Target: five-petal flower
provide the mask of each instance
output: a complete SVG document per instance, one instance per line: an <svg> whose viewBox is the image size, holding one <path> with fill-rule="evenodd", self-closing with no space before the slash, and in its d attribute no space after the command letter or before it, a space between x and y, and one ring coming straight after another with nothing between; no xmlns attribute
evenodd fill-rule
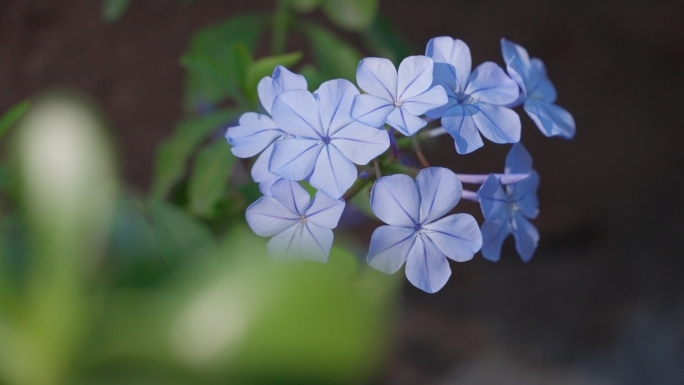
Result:
<svg viewBox="0 0 684 385"><path fill-rule="evenodd" d="M304 90L287 91L278 95L273 104L272 113L275 123L285 132L293 136L289 139L276 141L269 165L270 171L284 178L295 181L308 179L312 186L334 198L340 198L357 178L358 173L354 163L364 165L388 149L389 145L389 137L386 129L367 126L353 119L350 115L351 107L354 97L360 93L351 82L341 79L324 82L314 94Z"/></svg>
<svg viewBox="0 0 684 385"><path fill-rule="evenodd" d="M262 236L273 236L267 246L269 254L272 258L279 259L298 260L303 259L325 263L328 259L333 240L333 234L332 229L336 227L346 204L342 199L334 199L321 192L317 193L311 203L309 193L296 182L281 179L274 183L271 189L272 196L263 196L246 209L246 218L249 225L256 234Z"/></svg>
<svg viewBox="0 0 684 385"><path fill-rule="evenodd" d="M496 174L491 174L480 188L477 193L485 219L481 229L483 240L482 253L485 258L492 261L499 261L502 244L506 237L512 233L514 237L517 251L523 261L530 261L536 249L539 239L539 233L527 218L534 219L538 214L538 199L536 193L539 183L539 176L532 166L532 158L528 152L521 143L515 143L509 152L506 159L505 174L522 174L529 173L529 177L519 182L503 186Z"/></svg>
<svg viewBox="0 0 684 385"><path fill-rule="evenodd" d="M434 84L442 84L447 91L449 101L442 107L429 111L425 114L431 118L440 118L443 126L455 140L456 151L460 154L469 153L483 146L483 142L478 132L494 143L514 143L520 140L521 123L518 114L505 106L515 101L519 94L518 85L494 62L486 62L480 65L471 73L471 56L469 48L463 41L445 37L437 37L429 41L426 50L426 55L432 57L435 63L434 74Z"/></svg>
<svg viewBox="0 0 684 385"><path fill-rule="evenodd" d="M405 272L408 279L413 285L429 293L434 293L444 286L451 274L447 258L460 262L470 260L482 245L482 237L476 221L470 214L455 214L439 219L453 209L460 199L462 192L461 182L452 171L439 167L432 167L421 170L414 182L409 176L400 174L383 177L375 182L371 195L371 208L378 218L389 225L377 228L372 235L367 261L375 269L388 274L393 274L406 262Z"/></svg>
<svg viewBox="0 0 684 385"><path fill-rule="evenodd" d="M433 80L433 60L425 56L411 56L401 61L398 72L390 60L381 58L366 58L361 61L357 69L357 85L368 94L356 96L352 111L352 117L360 122L373 127L380 127L386 123L407 136L411 136L427 124L424 120L418 117L427 111L438 107L447 103L447 96L442 86L432 86Z"/></svg>
<svg viewBox="0 0 684 385"><path fill-rule="evenodd" d="M547 136L560 136L570 140L575 134L576 128L572 115L564 109L554 104L556 97L556 92L555 88L549 79L543 62L537 58L530 59L526 49L517 44L502 38L501 43L501 49L508 73L511 77L521 88L521 96L515 104L518 105L524 102L524 108L528 115L532 119L543 134Z"/></svg>

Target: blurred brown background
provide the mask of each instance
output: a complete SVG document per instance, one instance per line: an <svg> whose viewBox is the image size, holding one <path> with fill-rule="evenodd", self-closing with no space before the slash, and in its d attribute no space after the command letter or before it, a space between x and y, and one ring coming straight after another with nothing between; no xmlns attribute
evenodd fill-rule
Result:
<svg viewBox="0 0 684 385"><path fill-rule="evenodd" d="M429 38L444 35L460 38L470 46L474 65L490 59L502 65L498 40L503 36L526 47L531 55L543 59L559 94L558 104L572 112L578 126L575 140L548 139L523 115L523 141L532 154L541 177L541 215L535 222L542 235L540 248L530 264L521 263L508 240L501 262L493 265L478 256L468 264L452 264L453 276L443 291L429 296L407 285L401 310L398 341L379 384L684 384L684 175L682 104L684 100L684 3L680 1L452 1L382 0L381 12L421 54ZM65 85L82 90L98 102L111 119L121 150L124 176L136 189L145 190L150 180L155 145L165 138L182 116L183 71L178 61L195 29L242 11L272 11L271 0L234 1L198 0L190 4L168 0L137 0L119 22L110 25L101 20L100 0L0 0L0 111L50 86ZM457 156L449 139L428 150L428 160L462 172L501 171L507 147L490 144L469 156ZM327 23L321 12L306 17ZM295 37L288 50L303 48ZM360 42L354 34L342 33L354 43ZM464 202L464 209L474 212L478 209Z"/></svg>

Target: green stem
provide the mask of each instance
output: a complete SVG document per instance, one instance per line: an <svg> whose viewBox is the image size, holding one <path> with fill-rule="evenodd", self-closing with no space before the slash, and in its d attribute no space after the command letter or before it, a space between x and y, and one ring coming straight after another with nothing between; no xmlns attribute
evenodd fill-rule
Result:
<svg viewBox="0 0 684 385"><path fill-rule="evenodd" d="M277 55L283 53L285 49L287 27L289 16L287 5L287 0L278 0L276 4L276 8L273 15L272 28L271 55Z"/></svg>
<svg viewBox="0 0 684 385"><path fill-rule="evenodd" d="M373 178L370 178L366 179L357 179L347 192L343 195L342 199L347 202L364 189L370 182L374 180Z"/></svg>

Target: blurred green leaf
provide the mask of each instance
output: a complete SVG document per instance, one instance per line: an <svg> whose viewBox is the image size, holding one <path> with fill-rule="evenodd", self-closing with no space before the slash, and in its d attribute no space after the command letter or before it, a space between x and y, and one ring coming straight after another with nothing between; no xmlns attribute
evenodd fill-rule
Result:
<svg viewBox="0 0 684 385"><path fill-rule="evenodd" d="M183 210L173 205L162 202L158 202L152 205L151 211L155 230L155 237L161 254L166 264L174 264L186 258L196 259L197 257L210 252L216 247L216 241L210 230L207 226L193 218Z"/></svg>
<svg viewBox="0 0 684 385"><path fill-rule="evenodd" d="M290 8L298 12L305 13L312 11L313 9L317 7L321 4L322 0L285 0Z"/></svg>
<svg viewBox="0 0 684 385"><path fill-rule="evenodd" d="M19 103L15 105L5 112L0 118L0 139L4 138L3 137L9 130L20 118L24 116L30 107L31 102L27 100Z"/></svg>
<svg viewBox="0 0 684 385"><path fill-rule="evenodd" d="M232 78L228 68L224 66L218 61L206 55L199 53L190 53L181 57L181 64L189 71L207 80L211 79L218 85L224 89L233 91L230 92L235 92Z"/></svg>
<svg viewBox="0 0 684 385"><path fill-rule="evenodd" d="M367 30L362 33L366 45L373 53L379 57L384 57L393 61L396 67L405 58L420 51L408 44L406 39L402 38L389 20L379 15Z"/></svg>
<svg viewBox="0 0 684 385"><path fill-rule="evenodd" d="M322 27L310 23L305 26L304 30L308 37L312 45L318 68L327 78L343 78L355 82L356 76L356 71L358 64L362 58L361 54L352 46L337 38L333 33Z"/></svg>
<svg viewBox="0 0 684 385"><path fill-rule="evenodd" d="M370 204L370 197L367 191L373 186L371 185L362 190L351 199L350 202L351 203L367 216L370 218L376 218L375 214L372 212Z"/></svg>
<svg viewBox="0 0 684 385"><path fill-rule="evenodd" d="M300 61L302 57L301 51L292 53L262 58L251 64L248 68L246 75L244 86L244 90L254 107L258 102L257 86L259 82L263 77L271 75L276 67L279 65L286 67L290 67Z"/></svg>
<svg viewBox="0 0 684 385"><path fill-rule="evenodd" d="M300 74L305 77L309 89L317 89L324 82L328 80L325 75L321 74L315 66L308 64L302 67L299 71Z"/></svg>
<svg viewBox="0 0 684 385"><path fill-rule="evenodd" d="M155 162L155 167L150 194L150 200L161 200L166 198L175 184L184 176L188 160L194 150L210 133L227 124L238 117L239 113L234 110L230 109L216 112L205 117L185 120L178 125L175 132L158 147Z"/></svg>
<svg viewBox="0 0 684 385"><path fill-rule="evenodd" d="M323 10L330 19L340 27L355 31L365 30L375 20L379 7L379 0L323 0Z"/></svg>
<svg viewBox="0 0 684 385"><path fill-rule="evenodd" d="M228 182L236 160L230 149L230 145L224 140L217 140L208 146L198 154L194 164L194 168L189 180L188 192L189 196L190 211L200 216L206 217L212 214L214 208L218 201L226 195Z"/></svg>
<svg viewBox="0 0 684 385"><path fill-rule="evenodd" d="M132 0L104 0L102 6L102 16L105 21L111 23L116 21L120 19L129 7Z"/></svg>

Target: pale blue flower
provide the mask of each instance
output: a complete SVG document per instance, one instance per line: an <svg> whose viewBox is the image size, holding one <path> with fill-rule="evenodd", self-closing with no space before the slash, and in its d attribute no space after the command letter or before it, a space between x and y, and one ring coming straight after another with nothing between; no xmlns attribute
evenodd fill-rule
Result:
<svg viewBox="0 0 684 385"><path fill-rule="evenodd" d="M432 87L433 79L433 60L425 56L411 56L401 61L398 72L390 60L381 58L366 58L361 61L357 69L357 81L359 88L368 93L355 97L352 113L352 117L360 122L373 127L380 127L386 123L393 127L404 135L411 136L427 124L420 116L429 110L439 107L447 102L447 95L441 86Z"/></svg>
<svg viewBox="0 0 684 385"><path fill-rule="evenodd" d="M501 47L503 58L506 64L508 73L521 89L521 96L513 105L524 104L524 109L545 136L560 136L570 140L575 134L576 128L572 115L564 109L554 104L556 97L556 91L548 76L543 62L537 58L530 59L526 49L512 42L502 38Z"/></svg>
<svg viewBox="0 0 684 385"><path fill-rule="evenodd" d="M420 170L414 183L409 176L400 174L382 177L375 182L371 195L371 208L377 217L389 225L377 228L373 233L367 259L369 265L386 274L393 274L406 262L405 272L408 279L413 285L429 293L434 293L444 286L451 274L447 257L455 261L462 262L470 260L482 245L482 237L476 221L470 214L455 214L440 218L451 211L461 198L462 186L456 175L448 169L439 167L433 167Z"/></svg>
<svg viewBox="0 0 684 385"><path fill-rule="evenodd" d="M231 150L234 155L241 158L248 158L262 153L251 170L252 176L255 182L259 183L261 192L269 196L271 186L279 177L270 173L267 167L274 141L287 137L286 133L278 127L270 116L251 112L242 115L239 120L238 126L228 128L225 135L229 143L233 146ZM258 93L262 106L267 113L271 114L272 103L277 95L287 90L307 90L307 84L305 78L301 75L294 74L282 66L277 66L273 73L273 77L265 77L258 83Z"/></svg>
<svg viewBox="0 0 684 385"><path fill-rule="evenodd" d="M249 225L256 234L264 237L273 236L267 245L269 255L275 259L298 260L304 259L323 263L327 262L333 241L333 234L332 229L336 227L346 204L342 199L334 199L319 191L311 202L308 192L296 182L281 179L274 183L271 189L271 196L262 197L247 208L246 213L246 218Z"/></svg>
<svg viewBox="0 0 684 385"><path fill-rule="evenodd" d="M492 261L499 261L502 243L509 234L513 234L517 251L523 261L530 261L536 249L539 239L539 233L529 220L537 217L539 204L536 192L539 185L539 176L532 166L532 158L528 152L521 143L515 143L509 152L506 159L505 174L524 174L529 173L529 177L517 183L508 184L504 186L496 175L492 174L479 189L477 193L485 219L481 229L483 238L482 253L485 258Z"/></svg>
<svg viewBox="0 0 684 385"><path fill-rule="evenodd" d="M442 125L454 139L457 152L461 154L469 153L483 146L480 133L492 142L499 143L514 143L520 140L521 123L518 114L505 106L515 101L519 94L518 85L494 62L486 62L480 65L471 73L472 58L468 47L463 41L445 37L437 37L429 41L426 50L426 55L432 57L435 63L434 74L434 84L442 84L448 93L448 103L441 107L427 112L426 115L431 118L441 118Z"/></svg>
<svg viewBox="0 0 684 385"><path fill-rule="evenodd" d="M272 114L276 125L293 137L275 142L269 165L269 171L287 179L296 181L307 179L312 186L334 198L339 198L349 189L357 178L358 174L355 164L364 165L387 150L389 146L389 137L386 130L368 126L356 121L350 115L351 107L354 97L360 93L351 82L341 79L324 82L314 94L304 90L287 91L278 95L273 103Z"/></svg>

